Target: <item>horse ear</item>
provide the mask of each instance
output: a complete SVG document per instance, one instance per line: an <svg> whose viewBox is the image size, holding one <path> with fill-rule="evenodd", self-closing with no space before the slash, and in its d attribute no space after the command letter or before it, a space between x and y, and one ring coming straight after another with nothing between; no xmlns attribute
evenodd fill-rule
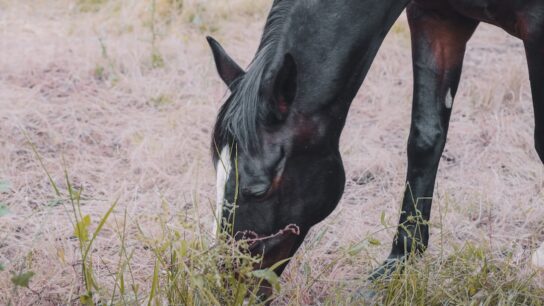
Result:
<svg viewBox="0 0 544 306"><path fill-rule="evenodd" d="M245 73L243 69L231 58L217 41L211 37L207 36L207 40L212 50L217 70L221 78L232 91L233 82Z"/></svg>
<svg viewBox="0 0 544 306"><path fill-rule="evenodd" d="M297 67L294 59L291 54L287 53L284 57L282 65L275 78L273 88L273 95L272 99L274 103L273 108L274 112L279 120L283 120L286 116L295 98L297 87Z"/></svg>

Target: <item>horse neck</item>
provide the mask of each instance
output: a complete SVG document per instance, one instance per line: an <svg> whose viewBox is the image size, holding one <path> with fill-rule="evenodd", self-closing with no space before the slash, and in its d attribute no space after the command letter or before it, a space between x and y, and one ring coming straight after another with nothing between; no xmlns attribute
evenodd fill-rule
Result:
<svg viewBox="0 0 544 306"><path fill-rule="evenodd" d="M344 120L351 103L362 83L388 31L410 1L411 0L340 0L338 1L314 1L313 5L298 11L294 11L292 20L302 19L304 23L302 27L294 28L295 32L287 38L286 45L291 45L296 58L301 60L305 71L301 81L301 91L310 108L320 106L310 104L320 101L327 103L333 102L336 109L342 113ZM292 26L297 26L296 22L292 22Z"/></svg>

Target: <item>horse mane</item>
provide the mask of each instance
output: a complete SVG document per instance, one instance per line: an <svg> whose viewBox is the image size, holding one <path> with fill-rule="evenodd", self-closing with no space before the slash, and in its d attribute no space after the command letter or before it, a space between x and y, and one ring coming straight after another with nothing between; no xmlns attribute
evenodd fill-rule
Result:
<svg viewBox="0 0 544 306"><path fill-rule="evenodd" d="M257 53L247 69L247 72L233 83L231 95L220 109L214 129L212 144L212 150L214 163L218 160L221 149L228 145L247 152L257 152L260 147L260 139L258 133L258 123L264 120L269 110L268 104L263 102L261 90L267 79L267 70L273 67L277 58L277 51L281 46L281 39L287 24L286 20L296 0L275 0L268 16Z"/></svg>

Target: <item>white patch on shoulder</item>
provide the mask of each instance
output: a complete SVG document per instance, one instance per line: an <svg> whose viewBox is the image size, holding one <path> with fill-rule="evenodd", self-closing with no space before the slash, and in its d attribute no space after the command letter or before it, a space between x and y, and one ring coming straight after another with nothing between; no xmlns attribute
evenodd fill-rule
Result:
<svg viewBox="0 0 544 306"><path fill-rule="evenodd" d="M446 108L451 109L453 104L453 97L451 92L451 88L449 88L446 94L445 100L445 104Z"/></svg>
<svg viewBox="0 0 544 306"><path fill-rule="evenodd" d="M216 197L216 209L214 218L213 223L213 234L215 237L218 233L217 229L221 219L222 214L222 210L224 202L225 190L227 181L230 174L231 167L230 158L230 151L228 146L225 146L221 151L216 167L217 178L216 185Z"/></svg>
<svg viewBox="0 0 544 306"><path fill-rule="evenodd" d="M532 260L531 261L532 265L536 268L544 269L544 242L535 252L532 256Z"/></svg>

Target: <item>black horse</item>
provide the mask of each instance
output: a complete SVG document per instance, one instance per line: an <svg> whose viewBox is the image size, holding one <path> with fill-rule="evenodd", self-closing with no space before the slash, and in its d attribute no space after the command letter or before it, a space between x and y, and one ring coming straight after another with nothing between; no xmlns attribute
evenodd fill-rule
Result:
<svg viewBox="0 0 544 306"><path fill-rule="evenodd" d="M220 110L214 130L212 147L218 175L218 211L221 227L237 237L252 240L251 253L264 255L263 266L267 267L294 254L311 227L329 215L336 206L344 190L345 176L339 149L339 140L351 102L359 89L386 34L401 13L406 7L412 37L414 84L412 120L408 146L407 184L397 232L390 255L382 267L376 270L372 277L383 275L393 263L411 254L423 253L428 245L429 233L427 222L430 216L436 173L445 143L453 103L460 79L466 44L481 21L496 25L524 41L528 61L535 113L535 146L540 158L544 162L544 0L274 0L256 56L245 72L225 52L215 40L208 38L219 74L232 93ZM276 270L280 274L286 265L282 265Z"/></svg>

